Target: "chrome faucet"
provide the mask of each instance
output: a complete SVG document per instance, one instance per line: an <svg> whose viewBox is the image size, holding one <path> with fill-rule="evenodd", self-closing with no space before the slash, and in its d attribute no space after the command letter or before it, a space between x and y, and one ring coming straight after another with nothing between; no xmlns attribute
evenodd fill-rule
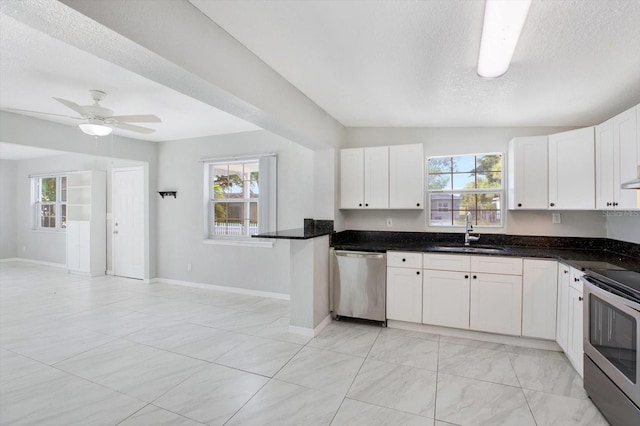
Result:
<svg viewBox="0 0 640 426"><path fill-rule="evenodd" d="M474 236L469 234L473 231L472 220L472 213L468 212L466 216L466 222L465 241L464 245L469 247L470 243L470 242L477 241L480 239L480 235L476 235Z"/></svg>

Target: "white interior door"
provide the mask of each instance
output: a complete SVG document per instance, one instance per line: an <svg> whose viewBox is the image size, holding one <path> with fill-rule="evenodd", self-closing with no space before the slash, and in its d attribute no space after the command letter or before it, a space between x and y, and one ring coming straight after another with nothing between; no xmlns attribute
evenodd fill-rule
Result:
<svg viewBox="0 0 640 426"><path fill-rule="evenodd" d="M113 269L114 275L140 279L144 278L144 172L142 168L134 169L113 169L112 174L113 234Z"/></svg>

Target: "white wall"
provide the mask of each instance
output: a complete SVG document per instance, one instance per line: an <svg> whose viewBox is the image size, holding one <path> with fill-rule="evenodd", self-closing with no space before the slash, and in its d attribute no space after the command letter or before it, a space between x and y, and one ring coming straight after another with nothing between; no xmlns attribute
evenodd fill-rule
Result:
<svg viewBox="0 0 640 426"><path fill-rule="evenodd" d="M47 231L34 230L33 215L31 208L31 187L29 175L82 170L96 170L107 171L107 213L111 213L111 169L117 167L129 167L143 164L147 170L147 164L137 161L116 159L80 154L64 154L57 156L26 160L16 161L16 168L17 184L14 191L16 195L16 212L17 232L16 245L17 257L61 264L66 264L66 241L65 232ZM106 231L107 235L107 269L111 269L111 244L110 219L108 222Z"/></svg>
<svg viewBox="0 0 640 426"><path fill-rule="evenodd" d="M420 143L424 144L425 156L451 155L490 152L501 152L505 154L505 162L509 139L518 136L546 135L567 130L571 128L346 128L345 147L360 147ZM597 211L581 212L562 212L562 224L551 224L551 212L542 212L508 211L506 219L506 228L502 231L483 230L482 232L504 232L517 235L542 235L565 236L607 237L606 220L602 213ZM374 211L342 210L338 213L336 222L341 229L411 231L450 232L450 229L439 227L428 227L426 223L427 211ZM392 218L393 228L386 228L386 218Z"/></svg>
<svg viewBox="0 0 640 426"><path fill-rule="evenodd" d="M611 215L606 217L607 238L609 238L640 244L640 211L636 211L632 212L606 212Z"/></svg>
<svg viewBox="0 0 640 426"><path fill-rule="evenodd" d="M266 131L250 132L160 143L158 152L159 188L177 188L177 198L159 199L158 207L158 277L169 279L289 294L289 245L287 241L277 240L273 248L262 248L204 244L204 235L203 165L200 159L269 153L276 153L278 157L278 169L277 226L279 230L302 227L304 218L313 217L315 212L314 181L314 152ZM186 270L188 263L192 265L191 271Z"/></svg>
<svg viewBox="0 0 640 426"><path fill-rule="evenodd" d="M17 226L16 197L16 174L17 166L15 161L7 160L0 160L0 259L16 257L17 238L17 234L16 230Z"/></svg>

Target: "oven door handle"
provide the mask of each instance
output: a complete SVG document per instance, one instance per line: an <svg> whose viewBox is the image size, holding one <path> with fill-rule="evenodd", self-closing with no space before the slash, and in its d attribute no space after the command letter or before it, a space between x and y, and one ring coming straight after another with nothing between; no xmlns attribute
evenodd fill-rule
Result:
<svg viewBox="0 0 640 426"><path fill-rule="evenodd" d="M640 316L640 304L617 295L605 290L594 284L594 282L589 276L583 276L581 279L583 280L584 284L590 292L595 294L601 298L606 300L619 306L622 305L621 309L630 315L639 318Z"/></svg>

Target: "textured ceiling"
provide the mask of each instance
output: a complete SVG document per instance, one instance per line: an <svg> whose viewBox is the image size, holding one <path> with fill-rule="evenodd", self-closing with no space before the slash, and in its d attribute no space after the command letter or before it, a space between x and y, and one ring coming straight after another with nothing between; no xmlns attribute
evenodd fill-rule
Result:
<svg viewBox="0 0 640 426"><path fill-rule="evenodd" d="M404 1L352 0L262 1L258 0L189 0L193 4L345 126L575 126L595 124L640 101L640 0L534 0L509 71L499 79L487 80L477 77L476 70L484 7L484 1L457 0Z"/></svg>
<svg viewBox="0 0 640 426"><path fill-rule="evenodd" d="M75 116L74 112L51 98L64 98L82 105L92 104L88 90L97 89L107 92L107 96L100 104L113 110L116 115L143 114L154 114L162 118L162 123L139 123L146 127L157 129L154 133L147 135L116 129L113 133L132 138L154 141L179 139L252 130L257 130L256 126L123 68L33 29L4 14L0 14L0 108L12 108ZM33 114L34 117L75 126L76 120Z"/></svg>

